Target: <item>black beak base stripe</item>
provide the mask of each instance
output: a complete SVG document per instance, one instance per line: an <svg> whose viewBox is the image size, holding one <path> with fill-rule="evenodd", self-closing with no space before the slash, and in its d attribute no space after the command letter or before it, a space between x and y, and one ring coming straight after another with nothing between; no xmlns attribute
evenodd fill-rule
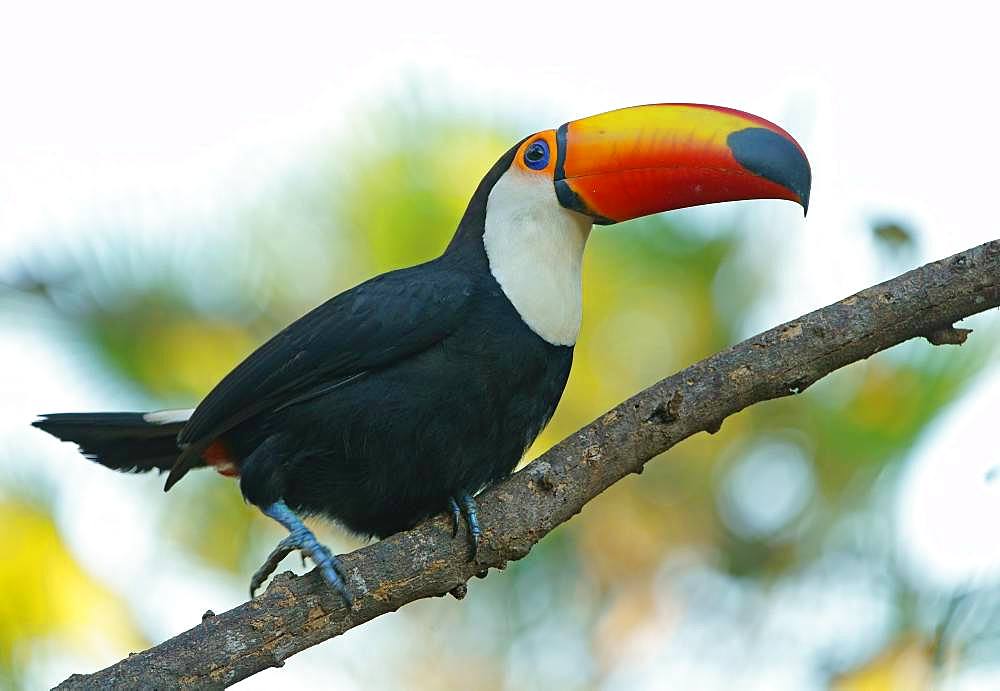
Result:
<svg viewBox="0 0 1000 691"><path fill-rule="evenodd" d="M565 208L590 216L595 224L602 225L610 225L618 222L592 212L565 179L564 167L567 150L567 144L568 124L563 124L556 130L556 144L557 152L554 173L554 185L557 198L560 204Z"/></svg>

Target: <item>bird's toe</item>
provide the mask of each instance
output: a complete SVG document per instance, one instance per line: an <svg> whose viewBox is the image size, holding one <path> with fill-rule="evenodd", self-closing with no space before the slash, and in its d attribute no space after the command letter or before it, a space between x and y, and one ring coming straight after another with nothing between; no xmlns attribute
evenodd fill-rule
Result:
<svg viewBox="0 0 1000 691"><path fill-rule="evenodd" d="M460 514L464 513L469 530L470 538L472 545L472 559L475 564L479 562L480 547L482 540L482 533L478 516L478 506L472 495L466 493L459 496L457 500L453 498L449 499L450 504L455 521L455 535L457 531Z"/></svg>

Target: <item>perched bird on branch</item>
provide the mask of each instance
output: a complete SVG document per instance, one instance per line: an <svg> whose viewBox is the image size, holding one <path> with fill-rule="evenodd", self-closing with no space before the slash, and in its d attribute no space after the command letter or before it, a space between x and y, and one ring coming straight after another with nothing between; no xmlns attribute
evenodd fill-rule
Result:
<svg viewBox="0 0 1000 691"><path fill-rule="evenodd" d="M314 561L328 583L350 603L352 594L336 558L299 519L303 514L327 517L360 534L383 537L410 527L432 514L450 510L458 527L464 515L476 551L481 537L475 494L510 473L554 413L568 378L582 313L581 270L584 248L593 224L606 225L673 209L733 200L785 198L807 207L812 174L803 151L787 132L765 120L733 109L693 104L662 104L627 108L578 120L524 138L504 154L482 179L445 252L429 262L377 276L330 299L277 334L230 372L194 410L141 413L66 413L46 415L32 424L63 440L77 443L86 456L109 468L126 472L167 471L166 490L193 468L212 467L224 475L238 477L243 496L290 531L251 580L251 596L286 554L298 549Z"/></svg>

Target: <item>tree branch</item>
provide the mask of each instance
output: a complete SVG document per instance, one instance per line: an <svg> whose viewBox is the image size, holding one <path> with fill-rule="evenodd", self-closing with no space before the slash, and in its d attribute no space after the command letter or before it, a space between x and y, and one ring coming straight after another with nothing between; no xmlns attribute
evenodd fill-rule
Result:
<svg viewBox="0 0 1000 691"><path fill-rule="evenodd" d="M313 571L299 578L289 573L276 576L265 594L218 616L208 613L202 623L178 636L91 675L73 675L57 688L215 688L231 685L269 667L282 665L285 658L413 601L450 592L463 597L467 580L489 567L502 568L508 560L524 558L534 544L612 484L631 473L639 473L647 461L700 431L716 432L727 417L754 403L798 393L828 373L917 336L936 344L964 342L967 332L952 327L955 321L1000 305L1000 240L996 240L907 273L749 339L669 377L635 395L558 444L518 473L486 491L480 498L480 519L485 529L480 564L469 563L468 535L453 537L450 518L436 517L413 529L340 557L356 600L352 611Z"/></svg>

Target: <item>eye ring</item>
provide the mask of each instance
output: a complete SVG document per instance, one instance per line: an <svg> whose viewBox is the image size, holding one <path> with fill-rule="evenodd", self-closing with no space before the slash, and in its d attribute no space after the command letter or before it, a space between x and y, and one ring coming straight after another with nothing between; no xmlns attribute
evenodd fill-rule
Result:
<svg viewBox="0 0 1000 691"><path fill-rule="evenodd" d="M550 158L550 152L548 143L543 139L537 139L526 148L523 156L524 164L529 168L536 170L542 170L548 165Z"/></svg>

